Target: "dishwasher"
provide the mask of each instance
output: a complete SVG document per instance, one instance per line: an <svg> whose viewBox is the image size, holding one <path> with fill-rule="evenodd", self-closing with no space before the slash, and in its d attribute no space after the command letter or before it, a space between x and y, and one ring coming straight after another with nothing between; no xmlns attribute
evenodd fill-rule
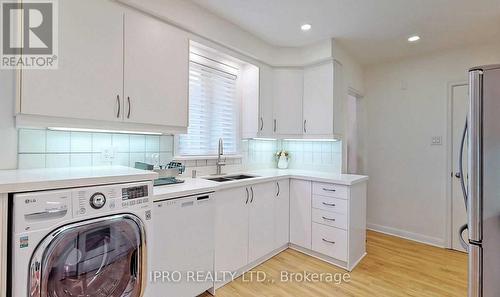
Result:
<svg viewBox="0 0 500 297"><path fill-rule="evenodd" d="M153 216L154 234L149 240L152 261L146 297L172 296L179 297L191 297L196 296L213 287L214 255L214 236L215 206L213 192L184 197L161 199L161 195L155 199L153 209Z"/></svg>

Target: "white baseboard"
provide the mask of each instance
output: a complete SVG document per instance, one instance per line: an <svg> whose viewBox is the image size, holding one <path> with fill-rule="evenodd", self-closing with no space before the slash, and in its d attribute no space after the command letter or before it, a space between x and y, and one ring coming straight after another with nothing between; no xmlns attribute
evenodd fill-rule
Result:
<svg viewBox="0 0 500 297"><path fill-rule="evenodd" d="M442 248L446 247L444 239L429 236L410 232L394 228L375 224L367 223L367 229L378 232L399 237L410 240L430 245Z"/></svg>

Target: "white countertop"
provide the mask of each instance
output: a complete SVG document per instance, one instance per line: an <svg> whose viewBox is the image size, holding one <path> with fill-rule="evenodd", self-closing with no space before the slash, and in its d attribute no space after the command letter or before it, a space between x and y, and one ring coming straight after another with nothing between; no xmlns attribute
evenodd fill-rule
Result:
<svg viewBox="0 0 500 297"><path fill-rule="evenodd" d="M154 199L159 200L170 199L178 197L182 197L220 190L225 189L244 186L263 182L289 178L309 180L312 181L338 184L350 186L368 180L368 176L344 174L335 174L315 171L293 170L286 170L271 169L267 170L258 170L227 174L228 176L242 174L254 175L258 177L248 179L222 182L209 181L202 177L196 178L182 178L186 182L179 184L154 187Z"/></svg>
<svg viewBox="0 0 500 297"><path fill-rule="evenodd" d="M122 183L157 179L157 174L151 171L138 170L130 167L118 166L104 166L102 167L87 167L59 168L7 170L0 170L0 193L10 193L56 189L99 185L117 183Z"/></svg>

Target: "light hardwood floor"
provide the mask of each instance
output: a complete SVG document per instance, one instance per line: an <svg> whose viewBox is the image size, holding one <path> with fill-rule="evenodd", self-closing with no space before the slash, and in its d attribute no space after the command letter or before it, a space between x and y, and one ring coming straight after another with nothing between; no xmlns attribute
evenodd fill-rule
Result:
<svg viewBox="0 0 500 297"><path fill-rule="evenodd" d="M466 254L430 246L375 232L368 231L367 238L367 250L368 254L363 260L350 274L351 281L339 285L327 282L312 282L288 283L280 282L280 271L299 272L316 272L345 273L346 271L290 249L283 252L257 267L252 271L264 271L270 281L262 282L244 280L240 277L217 291L217 297L276 297L280 296L307 297L333 296L372 297L412 296L419 297L439 297L444 296L457 297L466 296L467 284L467 258ZM207 297L212 295L205 293L199 297Z"/></svg>

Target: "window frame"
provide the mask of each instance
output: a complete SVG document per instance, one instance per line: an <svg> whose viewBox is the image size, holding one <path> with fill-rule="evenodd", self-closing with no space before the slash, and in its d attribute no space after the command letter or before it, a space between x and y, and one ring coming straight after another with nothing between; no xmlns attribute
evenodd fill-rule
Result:
<svg viewBox="0 0 500 297"><path fill-rule="evenodd" d="M235 100L237 116L237 124L238 126L235 132L235 152L225 153L224 156L230 159L237 159L242 158L241 150L242 148L241 140L242 132L242 89L241 74L242 62L235 58L212 49L205 48L205 47L196 43L190 45L189 66L192 61L196 63L204 65L209 68L213 68L217 71L225 72L236 76L236 89ZM197 160L204 159L208 160L217 158L217 154L205 154L191 155L181 154L180 143L180 135L174 135L174 160ZM190 103L190 97L188 95Z"/></svg>

